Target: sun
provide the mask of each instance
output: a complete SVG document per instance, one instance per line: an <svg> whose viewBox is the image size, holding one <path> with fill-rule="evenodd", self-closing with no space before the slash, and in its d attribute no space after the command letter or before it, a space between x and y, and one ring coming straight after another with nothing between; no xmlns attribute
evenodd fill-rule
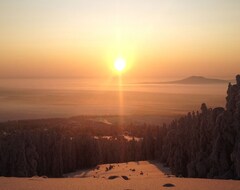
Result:
<svg viewBox="0 0 240 190"><path fill-rule="evenodd" d="M115 69L119 72L122 72L126 67L126 61L122 58L117 58L115 61L114 65Z"/></svg>

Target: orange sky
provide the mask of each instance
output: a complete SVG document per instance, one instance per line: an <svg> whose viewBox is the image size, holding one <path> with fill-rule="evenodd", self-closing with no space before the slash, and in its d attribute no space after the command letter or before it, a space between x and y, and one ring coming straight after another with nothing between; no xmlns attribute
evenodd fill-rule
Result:
<svg viewBox="0 0 240 190"><path fill-rule="evenodd" d="M125 76L136 77L164 77L198 75L226 77L235 75L240 69L240 0L204 0L200 1L194 0L151 0L147 1L141 0L100 0L67 0L38 0L34 1L28 0L1 0L0 5L0 77L58 77L109 76L114 74L112 67L115 59L120 56L125 58L128 64L128 68L125 72Z"/></svg>

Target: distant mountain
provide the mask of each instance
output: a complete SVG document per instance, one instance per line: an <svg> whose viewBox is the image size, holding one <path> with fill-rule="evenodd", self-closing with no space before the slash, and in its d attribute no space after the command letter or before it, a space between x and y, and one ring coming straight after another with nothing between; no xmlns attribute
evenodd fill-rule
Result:
<svg viewBox="0 0 240 190"><path fill-rule="evenodd" d="M230 81L219 79L210 78L206 78L202 76L190 76L190 77L180 80L175 81L163 82L166 84L216 84L225 83L229 83Z"/></svg>
<svg viewBox="0 0 240 190"><path fill-rule="evenodd" d="M225 84L233 81L231 80L225 80L212 78L208 78L201 76L192 76L185 78L185 79L173 81L159 82L154 82L156 83L149 82L149 83L147 82L141 84Z"/></svg>

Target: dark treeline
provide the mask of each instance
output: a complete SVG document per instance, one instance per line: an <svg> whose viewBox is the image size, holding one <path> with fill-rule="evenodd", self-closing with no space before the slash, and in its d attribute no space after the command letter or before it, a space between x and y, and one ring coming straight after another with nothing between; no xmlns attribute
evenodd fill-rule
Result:
<svg viewBox="0 0 240 190"><path fill-rule="evenodd" d="M212 109L207 108L206 104L202 104L200 112L193 112L173 121L168 125L159 126L130 124L125 126L121 126L95 121L90 117L75 117L67 119L49 119L5 122L0 124L0 176L13 176L24 177L37 175L41 176L45 175L49 177L61 177L66 173L75 171L79 169L94 167L99 164L156 159L164 163L171 168L173 173L178 176L208 178L236 179L240 179L240 77L238 74L237 79L237 84L228 86L226 109L220 107ZM127 139L125 135L132 137Z"/></svg>
<svg viewBox="0 0 240 190"><path fill-rule="evenodd" d="M122 129L117 126L94 121L91 117L76 117L68 119L46 119L38 120L12 121L0 124L0 176L7 176L28 177L36 175L40 176L57 177L62 177L64 173L72 172L80 169L93 167L97 164L123 162L150 159L154 158L153 151L149 157L148 152L149 148L145 144L145 132L147 128L149 133L153 133L156 127L143 125L140 133L133 130L135 125L129 125L129 129L139 137L128 139L124 138L124 134L132 135L130 131L126 131L128 127ZM155 146L151 145L152 149Z"/></svg>
<svg viewBox="0 0 240 190"><path fill-rule="evenodd" d="M237 84L233 85L229 84L227 92L227 99L226 110L220 107L212 109L208 109L206 105L202 104L200 113L198 112L193 112L172 122L168 127L161 128L157 142L158 146L158 153L157 158L168 165L176 175L180 175L188 177L213 178L234 179L240 179L240 74L237 77Z"/></svg>

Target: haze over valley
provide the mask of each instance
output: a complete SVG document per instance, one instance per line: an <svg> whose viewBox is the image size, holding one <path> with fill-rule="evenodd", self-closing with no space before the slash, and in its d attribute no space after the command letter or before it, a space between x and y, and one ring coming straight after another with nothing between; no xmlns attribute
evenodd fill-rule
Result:
<svg viewBox="0 0 240 190"><path fill-rule="evenodd" d="M205 83L200 85L196 84L161 84L155 82L162 79L145 79L148 83L139 82L135 83L131 82L122 84L121 88L124 103L120 111L119 104L119 98L120 98L118 82L114 80L94 79L87 79L81 78L79 79L0 79L0 101L2 106L0 108L0 121L23 119L34 119L56 117L68 117L78 115L127 115L148 116L150 115L164 117L172 117L181 115L194 110L198 109L201 103L205 102L212 107L217 106L225 106L226 83L214 84L207 84ZM162 122L158 118L156 122Z"/></svg>

